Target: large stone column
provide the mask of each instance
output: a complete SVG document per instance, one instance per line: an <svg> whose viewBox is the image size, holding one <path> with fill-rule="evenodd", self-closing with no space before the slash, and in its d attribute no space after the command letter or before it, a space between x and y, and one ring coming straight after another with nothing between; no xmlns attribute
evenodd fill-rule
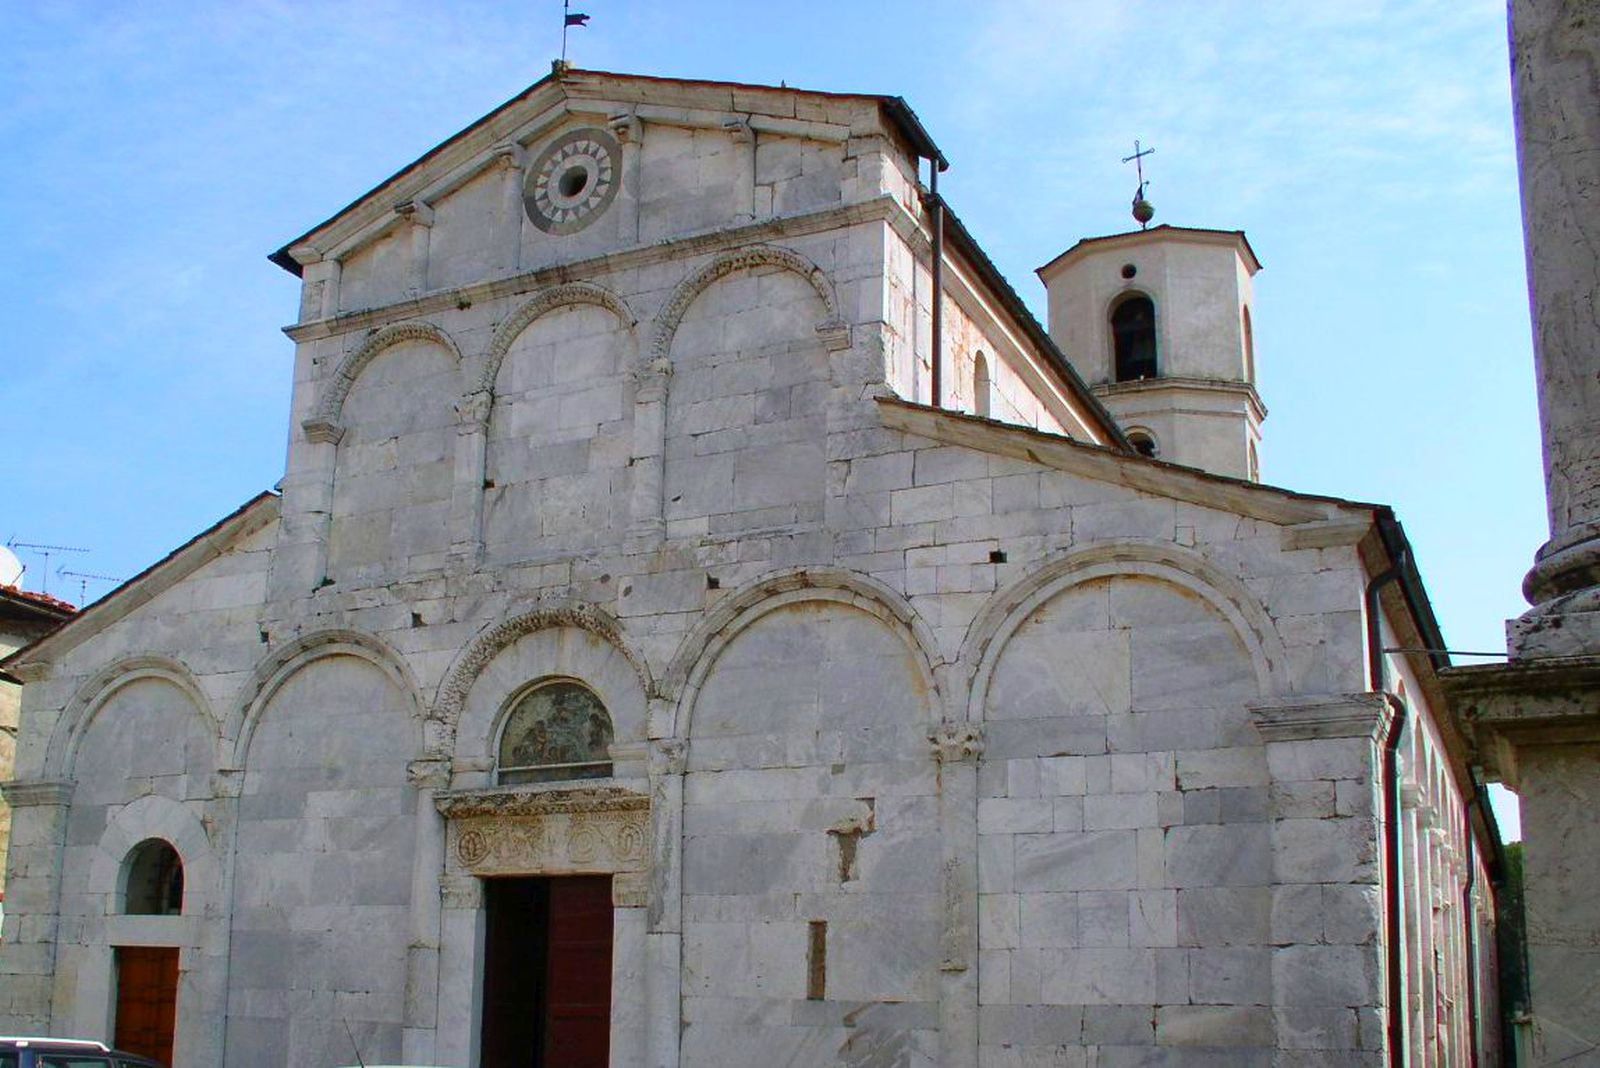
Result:
<svg viewBox="0 0 1600 1068"><path fill-rule="evenodd" d="M1513 0L1511 44L1524 223L1543 439L1550 535L1524 585L1531 601L1539 605L1561 595L1586 591L1585 608L1593 610L1600 581L1600 307L1600 102L1600 5L1591 0Z"/></svg>
<svg viewBox="0 0 1600 1068"><path fill-rule="evenodd" d="M1522 801L1526 916L1534 1065L1600 1063L1600 904L1593 889L1600 878L1600 523L1600 225L1600 3L1595 0L1510 0L1514 94L1550 532L1522 586L1534 609L1508 625L1508 664L1449 670L1444 681L1488 771L1518 791Z"/></svg>

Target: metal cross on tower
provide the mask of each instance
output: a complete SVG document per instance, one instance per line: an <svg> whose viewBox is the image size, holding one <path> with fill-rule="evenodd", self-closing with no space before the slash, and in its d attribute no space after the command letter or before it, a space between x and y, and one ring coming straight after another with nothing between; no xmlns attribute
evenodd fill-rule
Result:
<svg viewBox="0 0 1600 1068"><path fill-rule="evenodd" d="M1142 172L1142 158L1154 153L1154 148L1142 148L1140 141L1135 139L1135 151L1132 155L1122 158L1122 163L1135 162L1138 184L1132 203L1132 216L1141 224L1141 229L1146 228L1154 213L1154 206L1145 198L1145 190L1148 183Z"/></svg>

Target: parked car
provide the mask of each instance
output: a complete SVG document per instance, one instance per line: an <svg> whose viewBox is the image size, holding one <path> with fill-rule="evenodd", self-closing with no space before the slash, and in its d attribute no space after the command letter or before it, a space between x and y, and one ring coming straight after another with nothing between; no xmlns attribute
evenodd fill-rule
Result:
<svg viewBox="0 0 1600 1068"><path fill-rule="evenodd" d="M115 1050L98 1041L34 1037L0 1037L0 1068L165 1068L157 1062L137 1055Z"/></svg>

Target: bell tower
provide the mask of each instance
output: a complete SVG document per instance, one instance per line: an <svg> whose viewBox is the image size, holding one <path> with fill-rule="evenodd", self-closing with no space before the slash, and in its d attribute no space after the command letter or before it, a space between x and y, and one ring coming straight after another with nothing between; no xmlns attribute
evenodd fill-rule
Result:
<svg viewBox="0 0 1600 1068"><path fill-rule="evenodd" d="M1048 325L1050 334L1142 453L1231 477L1259 480L1260 427L1267 413L1256 391L1252 316L1254 274L1261 268L1243 232L1158 225L1152 228L1080 241L1037 271L1048 291ZM1143 183L1134 211L1142 204Z"/></svg>

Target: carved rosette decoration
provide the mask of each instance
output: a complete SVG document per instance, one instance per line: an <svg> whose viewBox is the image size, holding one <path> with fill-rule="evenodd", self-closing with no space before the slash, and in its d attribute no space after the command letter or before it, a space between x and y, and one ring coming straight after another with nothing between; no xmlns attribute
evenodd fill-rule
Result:
<svg viewBox="0 0 1600 1068"><path fill-rule="evenodd" d="M981 726L976 723L943 724L929 733L929 738L936 759L941 763L951 763L976 760L981 756L984 746Z"/></svg>
<svg viewBox="0 0 1600 1068"><path fill-rule="evenodd" d="M436 805L449 822L449 848L454 862L474 876L643 872L649 865L649 798L618 787L559 790L504 790L461 791L438 795Z"/></svg>
<svg viewBox="0 0 1600 1068"><path fill-rule="evenodd" d="M621 182L620 158L622 150L615 137L608 131L596 128L583 128L568 132L547 145L530 166L524 185L524 207L530 221L542 231L558 235L574 233L587 226L606 209L615 198Z"/></svg>

